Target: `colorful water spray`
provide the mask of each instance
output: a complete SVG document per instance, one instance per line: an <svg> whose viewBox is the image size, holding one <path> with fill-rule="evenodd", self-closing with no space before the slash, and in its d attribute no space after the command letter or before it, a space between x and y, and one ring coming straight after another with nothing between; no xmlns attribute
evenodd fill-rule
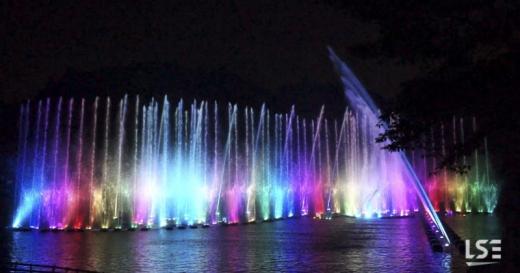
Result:
<svg viewBox="0 0 520 273"><path fill-rule="evenodd" d="M71 227L115 227L139 224L162 226L171 221L191 223L242 222L273 219L309 214L313 216L334 213L360 217L407 214L416 208L415 194L407 187L407 178L389 153L382 151L373 140L375 136L370 120L365 116L347 110L341 120L324 119L324 108L314 120L298 117L293 106L287 114L273 113L264 105L259 110L230 104L224 107L203 101L186 105L181 99L172 108L167 97L145 102L137 96L130 98L125 96L117 101L109 98L81 99L48 99L22 104L20 115L20 137L17 185L17 206L12 226L26 226L60 228Z"/></svg>
<svg viewBox="0 0 520 273"><path fill-rule="evenodd" d="M450 240L436 212L440 211L440 203L444 205L443 210L451 214L453 206L457 212L471 212L472 207L478 208L478 212L488 212L492 213L497 201L497 185L490 182L490 173L487 144L485 139L484 148L484 156L485 172L481 173L478 168L482 164L479 160L479 150L474 151L473 173L461 175L463 181L457 180L458 175L454 174L455 179L449 181L447 169L442 169L442 186L439 186L439 175L430 175L437 170L435 158L430 158L431 164L427 163L427 157L424 152L421 157L423 165L416 164L415 151L411 152L412 160L404 151L387 154L378 146L378 152L391 158L386 161L397 165L390 169L400 171L402 176L407 176L410 188L414 189L429 219L433 224L432 228L439 231L443 234L442 238L449 244ZM377 134L381 134L384 128L377 128L379 123L379 109L373 101L364 87L347 65L329 47L329 56L339 74L345 90L345 94L354 112L366 116L371 130ZM461 126L457 127L457 119L453 118L453 147L457 141L457 130L460 130L460 141L464 142L464 118L458 119ZM441 125L440 141L442 154L446 155L445 125ZM433 131L429 140L434 151L437 140L434 136ZM476 133L476 119L472 118L472 132ZM466 165L466 156L460 160ZM422 173L422 181L417 173ZM385 158L380 155L376 158ZM394 181L392 187L396 186ZM444 197L442 202L440 196ZM384 123L380 125L385 127Z"/></svg>
<svg viewBox="0 0 520 273"><path fill-rule="evenodd" d="M456 160L459 164L472 166L465 173L459 173L445 169L438 169L438 163L434 157L424 156L425 152L419 151L413 151L409 153L411 161L424 184L429 196L436 211L441 211L449 213L467 213L471 212L486 213L493 213L497 203L498 197L498 185L494 179L490 164L487 139L484 139L482 147L474 150L470 156L462 156ZM447 149L454 149L460 143L464 143L466 136L476 132L477 128L477 121L475 117L463 118L453 117L452 122L445 124L441 123L437 128L432 128L431 135L425 140L432 146L430 150L438 150L444 156Z"/></svg>
<svg viewBox="0 0 520 273"><path fill-rule="evenodd" d="M364 87L351 70L335 53L330 47L329 50L329 56L340 76L342 82L344 86L345 94L350 104L356 112L366 116L369 121L369 128L376 133L381 133L385 128L379 128L378 123L379 108L373 101ZM447 247L450 241L446 231L443 225L434 209L432 204L425 190L412 165L404 152L389 153L382 148L383 144L379 143L377 152L392 157L388 160L396 165L397 170L399 170L401 175L408 177L408 182L409 188L413 190L421 203L427 216L434 224L431 228L440 230L443 235L442 240L443 238ZM382 127L387 126L383 122ZM396 183L392 180L392 184Z"/></svg>
<svg viewBox="0 0 520 273"><path fill-rule="evenodd" d="M13 219L13 227L55 228L119 228L140 225L160 227L170 224L225 223L247 222L308 215L318 217L335 214L366 218L388 216L405 216L418 210L419 201L430 210L432 220L437 217L410 164L404 155L383 150L375 140L381 129L377 127L377 111L365 93L354 93L347 90L364 90L353 74L340 70L351 108L346 110L341 119L331 120L324 117L324 107L315 118L305 118L298 116L294 107L289 108L287 113L274 113L264 105L258 109L230 104L225 105L204 101L187 103L182 100L172 103L166 96L160 99L134 97L81 99L49 98L23 104L20 109L16 194L16 208ZM488 157L475 154L475 162L483 162L476 172L483 182L471 183L469 178L457 178L461 185L479 185L490 185ZM469 197L460 203L479 199L485 208L493 207L497 199ZM450 197L458 204L457 192L450 189ZM343 64L332 54L336 66ZM435 204L434 191L428 188ZM454 184L446 179L441 185Z"/></svg>

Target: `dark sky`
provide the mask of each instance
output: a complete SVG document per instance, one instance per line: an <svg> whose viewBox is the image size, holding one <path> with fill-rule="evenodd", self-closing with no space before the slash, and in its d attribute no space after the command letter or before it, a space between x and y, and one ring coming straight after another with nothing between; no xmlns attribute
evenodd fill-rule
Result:
<svg viewBox="0 0 520 273"><path fill-rule="evenodd" d="M58 80L68 68L78 71L95 71L107 67L122 67L138 63L174 63L187 68L205 71L218 70L233 74L264 89L274 89L307 81L323 84L337 83L337 78L327 56L326 46L331 45L341 57L345 58L369 89L385 96L390 96L397 91L400 82L413 76L418 68L395 65L392 60L360 60L351 55L348 47L377 37L377 26L355 20L348 12L332 4L306 3L299 1L274 1L268 4L252 4L247 1L224 1L187 1L157 5L147 3L141 5L115 4L108 0L103 4L94 4L90 1L83 1L62 6L16 1L2 4L1 25L2 40L0 66L0 78L1 100L6 103L13 103L33 96L52 79Z"/></svg>

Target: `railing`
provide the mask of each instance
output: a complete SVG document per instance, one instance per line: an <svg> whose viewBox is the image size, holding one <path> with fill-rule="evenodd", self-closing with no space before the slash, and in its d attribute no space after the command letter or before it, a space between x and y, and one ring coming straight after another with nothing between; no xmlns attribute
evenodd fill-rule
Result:
<svg viewBox="0 0 520 273"><path fill-rule="evenodd" d="M24 263L12 262L7 264L0 264L0 271L5 272L28 272L43 273L54 272L59 273L66 272L75 273L73 272L80 273L100 273L96 271L83 270L65 267L54 266L48 265L41 265Z"/></svg>

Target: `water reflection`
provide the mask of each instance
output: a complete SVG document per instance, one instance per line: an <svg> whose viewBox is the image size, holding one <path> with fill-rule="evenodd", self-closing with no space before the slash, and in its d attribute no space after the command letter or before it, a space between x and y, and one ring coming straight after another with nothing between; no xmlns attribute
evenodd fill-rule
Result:
<svg viewBox="0 0 520 273"><path fill-rule="evenodd" d="M11 260L15 261L63 266L109 272L149 271L160 272L183 271L312 271L316 272L336 271L423 272L429 271L438 272L465 271L463 261L456 256L446 253L436 253L432 251L418 219L375 219L371 220L344 218L331 221L316 221L306 218L260 224L223 227L217 226L207 229L194 229L169 231L159 230L144 232L80 232L44 233L34 232L5 234L10 242L1 246L9 251Z"/></svg>

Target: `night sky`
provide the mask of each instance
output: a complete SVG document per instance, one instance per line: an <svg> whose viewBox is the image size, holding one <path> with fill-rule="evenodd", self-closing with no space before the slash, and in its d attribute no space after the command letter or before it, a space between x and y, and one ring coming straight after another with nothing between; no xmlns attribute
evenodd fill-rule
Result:
<svg viewBox="0 0 520 273"><path fill-rule="evenodd" d="M351 54L350 47L378 36L378 26L358 21L346 11L333 4L303 3L299 1L281 1L268 4L252 4L247 1L185 1L180 3L129 5L108 3L96 4L86 1L59 6L49 4L20 3L13 1L2 5L1 25L3 41L0 74L1 101L10 104L33 97L51 81L58 81L68 69L83 72L98 71L107 67L123 67L146 63L172 63L190 70L207 72L218 71L234 75L263 89L276 91L283 87L308 83L339 86L335 90L341 94L337 77L327 56L326 46L330 45L350 64L369 90L387 98L396 93L401 82L414 76L421 71L417 67L397 65L393 60L377 58L362 61ZM316 92L302 100L314 101L318 96Z"/></svg>

